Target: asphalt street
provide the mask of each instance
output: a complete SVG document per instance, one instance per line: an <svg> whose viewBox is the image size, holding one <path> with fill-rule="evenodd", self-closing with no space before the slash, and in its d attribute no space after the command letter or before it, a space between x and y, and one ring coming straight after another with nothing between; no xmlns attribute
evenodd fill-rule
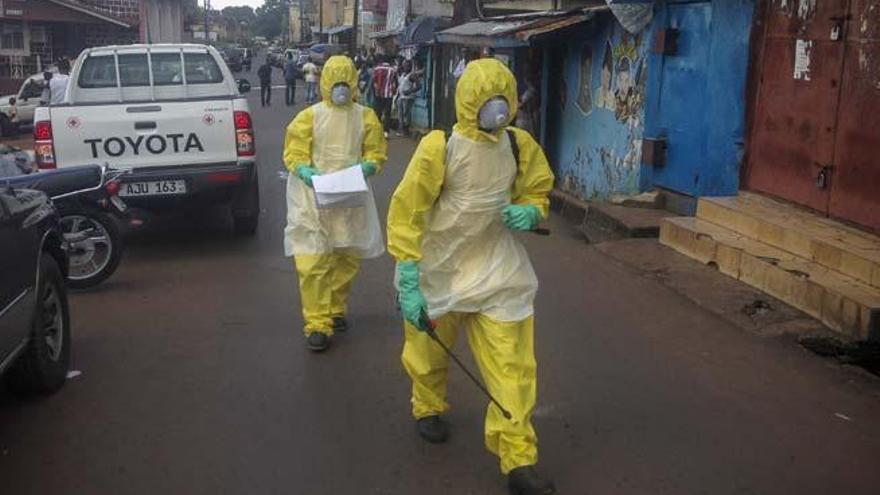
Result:
<svg viewBox="0 0 880 495"><path fill-rule="evenodd" d="M365 262L350 299L352 329L321 356L304 348L294 269L281 250L285 210L281 156L284 128L301 105L284 107L282 90L275 90L273 107L260 108L257 85L250 96L258 144L263 212L259 233L254 239L235 239L224 210L188 211L156 222L131 236L120 270L106 283L91 291L72 294L73 369L83 372L54 397L26 401L0 391L0 494L504 494L506 489L495 459L482 446L484 400L455 368L450 385L452 439L447 445L428 445L418 438L409 411L409 382L400 365L401 323L395 309L390 256ZM541 282L536 311L536 343L539 368L538 405L534 418L540 441L540 471L554 479L561 494L876 494L880 488L880 385L876 380L813 355L788 342L748 334L578 240L561 219L552 218L553 237L523 236ZM416 142L392 137L389 163L374 183L382 215ZM463 338L456 349L469 355Z"/></svg>

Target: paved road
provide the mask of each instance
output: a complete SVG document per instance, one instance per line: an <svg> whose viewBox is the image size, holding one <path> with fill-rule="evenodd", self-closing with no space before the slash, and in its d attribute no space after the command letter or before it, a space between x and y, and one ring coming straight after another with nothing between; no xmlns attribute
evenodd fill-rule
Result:
<svg viewBox="0 0 880 495"><path fill-rule="evenodd" d="M263 213L259 237L248 240L233 239L223 212L205 211L165 220L134 236L119 272L99 289L73 295L74 368L83 372L53 398L25 402L0 392L0 494L505 494L495 460L483 450L481 437L483 401L455 371L451 383L453 437L449 445L429 446L417 439L408 412L408 382L399 364L400 325L393 307L390 258L366 263L353 291L351 314L354 328L325 355L312 355L303 348L292 263L282 257L283 187L279 177L282 130L294 111L279 104L262 110L257 91L252 96L261 162ZM784 343L746 334L653 281L643 278L568 235L566 225L554 218L552 238L525 237L542 284L537 303L537 350L539 361L539 406L536 413L543 471L554 477L562 494L876 494L880 483L879 384ZM390 164L376 183L382 209L401 174L414 143L392 139Z"/></svg>

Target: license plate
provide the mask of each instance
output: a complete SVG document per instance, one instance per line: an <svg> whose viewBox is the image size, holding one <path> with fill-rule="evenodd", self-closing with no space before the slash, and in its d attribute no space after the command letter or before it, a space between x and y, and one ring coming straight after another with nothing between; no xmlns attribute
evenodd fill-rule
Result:
<svg viewBox="0 0 880 495"><path fill-rule="evenodd" d="M186 182L183 180L161 180L157 181L124 183L118 194L123 197L142 196L169 195L177 195L186 194Z"/></svg>

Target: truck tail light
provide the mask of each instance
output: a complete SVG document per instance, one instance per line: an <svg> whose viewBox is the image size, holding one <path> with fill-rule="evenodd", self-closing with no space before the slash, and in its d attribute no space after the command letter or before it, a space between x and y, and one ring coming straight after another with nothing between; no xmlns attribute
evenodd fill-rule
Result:
<svg viewBox="0 0 880 495"><path fill-rule="evenodd" d="M234 122L235 126L237 154L241 157L255 156L255 140L251 116L247 111L234 111Z"/></svg>
<svg viewBox="0 0 880 495"><path fill-rule="evenodd" d="M40 121L35 123L33 130L34 140L34 151L37 164L40 169L55 169L57 165L55 159L52 127L50 121Z"/></svg>

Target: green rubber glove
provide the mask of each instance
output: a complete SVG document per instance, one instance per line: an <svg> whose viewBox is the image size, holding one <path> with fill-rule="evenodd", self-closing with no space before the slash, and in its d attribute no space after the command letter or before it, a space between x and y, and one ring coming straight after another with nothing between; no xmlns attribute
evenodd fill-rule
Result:
<svg viewBox="0 0 880 495"><path fill-rule="evenodd" d="M534 230L542 220L542 216L538 208L533 205L515 205L511 204L504 208L502 212L502 217L506 226L512 230L523 231Z"/></svg>
<svg viewBox="0 0 880 495"><path fill-rule="evenodd" d="M317 169L311 166L303 164L300 164L295 167L295 173L299 179L301 179L309 188L313 187L313 183L312 180L313 176L320 175L320 171Z"/></svg>
<svg viewBox="0 0 880 495"><path fill-rule="evenodd" d="M399 303L404 319L421 331L425 331L428 329L423 327L422 319L422 315L427 312L427 302L422 293L420 287L420 273L418 263L411 261L398 262L396 267L399 295Z"/></svg>
<svg viewBox="0 0 880 495"><path fill-rule="evenodd" d="M377 168L375 164L370 162L364 162L359 164L362 169L364 176L364 178L368 178L376 174Z"/></svg>

